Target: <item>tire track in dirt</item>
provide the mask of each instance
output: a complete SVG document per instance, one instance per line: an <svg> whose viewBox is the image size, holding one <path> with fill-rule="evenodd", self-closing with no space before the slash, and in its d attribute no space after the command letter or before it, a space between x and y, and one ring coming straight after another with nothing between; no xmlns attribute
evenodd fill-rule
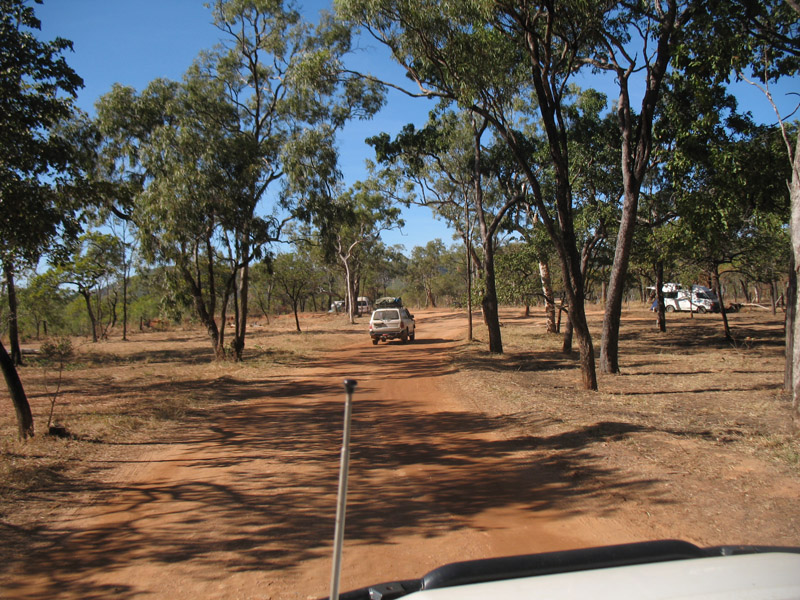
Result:
<svg viewBox="0 0 800 600"><path fill-rule="evenodd" d="M52 526L48 544L31 560L14 566L5 577L0 596L11 599L56 598L318 598L328 594L345 379L356 378L347 523L341 589L346 590L381 581L416 577L443 563L474 558L561 549L633 540L635 536L616 527L614 521L586 517L582 497L591 504L592 489L565 481L559 461L551 461L501 421L490 418L468 400L450 395L447 378L457 376L449 356L464 325L452 315L419 313L417 342L372 345L365 332L363 342L333 352L317 363L299 368L290 376L267 376L248 384L263 387L263 397L227 404L188 424L171 443L156 445L137 461L121 465L108 489Z"/></svg>

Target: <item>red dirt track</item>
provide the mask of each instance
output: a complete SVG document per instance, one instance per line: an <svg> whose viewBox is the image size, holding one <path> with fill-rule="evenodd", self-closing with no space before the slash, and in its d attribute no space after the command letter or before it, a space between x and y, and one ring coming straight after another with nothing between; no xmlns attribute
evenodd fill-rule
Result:
<svg viewBox="0 0 800 600"><path fill-rule="evenodd" d="M459 397L449 380L454 374L450 353L463 335L464 316L419 311L416 342L372 345L365 331L363 339L295 372L290 378L263 373L241 383L238 399L208 411L162 444L148 445L135 459L119 463L108 486L77 497L74 507L53 523L48 541L32 560L11 566L0 583L0 597L7 599L78 598L228 599L307 599L328 596L344 397L343 379L356 378L348 505L341 591L383 581L416 577L444 563L461 560L644 540L660 533L629 517L636 498L652 498L648 480L617 474L611 491L602 482L609 481L609 467L586 456L579 477L563 457L546 453L547 438L532 438L490 414L476 400Z"/></svg>

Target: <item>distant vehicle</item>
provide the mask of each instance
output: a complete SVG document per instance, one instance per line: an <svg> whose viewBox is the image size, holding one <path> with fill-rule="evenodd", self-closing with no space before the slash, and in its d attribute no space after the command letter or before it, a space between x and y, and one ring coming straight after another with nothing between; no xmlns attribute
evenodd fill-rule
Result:
<svg viewBox="0 0 800 600"><path fill-rule="evenodd" d="M372 308L369 297L358 297L356 305L357 307L357 311L359 315L371 312Z"/></svg>
<svg viewBox="0 0 800 600"><path fill-rule="evenodd" d="M337 313L345 311L345 301L335 301L331 303L330 310L327 312L332 313Z"/></svg>
<svg viewBox="0 0 800 600"><path fill-rule="evenodd" d="M365 600L406 598L410 600L470 600L499 598L513 600L533 599L570 600L578 598L598 598L602 600L663 600L672 599L717 600L724 598L759 600L786 600L800 598L800 548L759 546L724 546L703 548L679 540L664 540L539 554L483 559L445 565L419 578L383 583L341 594L340 600Z"/></svg>
<svg viewBox="0 0 800 600"><path fill-rule="evenodd" d="M415 340L415 321L413 315L405 308L383 308L375 310L372 314L369 325L369 332L373 345L377 345L379 341L387 341L391 339L399 339L403 342Z"/></svg>
<svg viewBox="0 0 800 600"><path fill-rule="evenodd" d="M720 303L714 291L709 288L698 285L693 285L690 290L685 289L682 285L674 283L665 283L662 287L666 312L694 312L703 313L720 311ZM650 309L655 310L657 308L654 300L654 302ZM654 290L651 286L649 289Z"/></svg>

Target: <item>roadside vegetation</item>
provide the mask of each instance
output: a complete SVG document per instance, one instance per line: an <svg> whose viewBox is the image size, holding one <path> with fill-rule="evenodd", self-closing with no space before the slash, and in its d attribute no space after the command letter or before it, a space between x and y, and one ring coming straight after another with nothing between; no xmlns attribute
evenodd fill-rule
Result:
<svg viewBox="0 0 800 600"><path fill-rule="evenodd" d="M507 351L500 306L544 307L547 332L560 334L561 354L576 361L581 373L575 389L604 391L598 382L621 372L629 331L623 330L622 306L633 301L654 305L660 332L669 334L663 292L665 283L704 284L717 296L725 342L735 347L742 338L727 313L755 304L786 315L785 382L798 412L800 349L793 247L799 248L789 215L800 207L799 126L776 107L776 121L758 124L737 102L727 83L747 79L772 103L770 85L796 76L800 60L800 13L793 3L740 0L709 4L692 0L576 6L566 11L549 3L467 3L397 6L390 0L339 0L313 24L289 2L215 0L208 7L221 44L203 51L179 81L156 79L139 91L119 82L98 100L93 116L78 111L73 100L84 83L68 63L69 40L40 40L34 0L0 0L0 42L21 51L3 55L0 103L10 110L0 144L0 259L3 263L0 360L22 440L38 433L28 397L23 346L55 336L83 336L94 345L114 335L200 327L215 362L255 360L256 323L292 311L296 333L308 331L299 314L324 311L340 300L351 325L357 320L357 297L401 296L411 306L477 308L483 318L466 337L485 341L489 364ZM348 122L371 119L387 102L389 88L438 100L426 123L410 123L394 135L376 130L366 141L376 155L363 181L344 181L337 142ZM402 208L411 204L427 206L455 232L453 244L436 239L418 248L386 247L381 233L403 227ZM365 35L405 72L407 79L393 82L349 67ZM577 75L590 72L608 82L604 92L578 84ZM595 303L603 306L603 324L599 331L586 318ZM62 391L49 396L55 412Z"/></svg>

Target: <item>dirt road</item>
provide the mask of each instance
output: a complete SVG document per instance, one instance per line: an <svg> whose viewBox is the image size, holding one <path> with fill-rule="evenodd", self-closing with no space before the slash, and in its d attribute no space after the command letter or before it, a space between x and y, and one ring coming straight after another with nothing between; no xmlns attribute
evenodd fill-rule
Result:
<svg viewBox="0 0 800 600"><path fill-rule="evenodd" d="M53 523L48 541L32 561L12 566L0 590L2 598L165 598L176 599L253 598L318 598L328 595L344 396L343 379L357 379L342 591L381 581L419 576L436 566L457 560L633 541L648 535L621 525L624 515L566 472L563 464L533 450L505 421L490 418L476 400L457 397L447 379L453 375L449 352L462 336L463 318L420 313L416 342L382 344L374 348L367 337L288 377L263 375L241 383L239 400L208 412L164 443L148 446L134 459L115 465L113 478L104 489L86 491L66 515Z"/></svg>

